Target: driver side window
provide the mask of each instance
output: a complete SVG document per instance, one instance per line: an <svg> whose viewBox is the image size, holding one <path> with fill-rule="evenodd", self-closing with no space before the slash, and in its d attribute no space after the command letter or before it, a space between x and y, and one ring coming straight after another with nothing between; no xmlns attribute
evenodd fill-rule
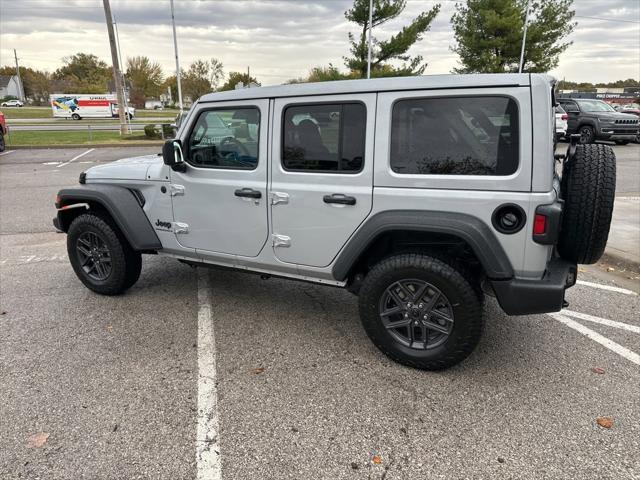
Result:
<svg viewBox="0 0 640 480"><path fill-rule="evenodd" d="M187 161L194 166L204 168L215 168L253 170L257 167L258 162L260 113L257 107L241 107L239 108L226 108L209 110L201 112L191 131L188 141Z"/></svg>

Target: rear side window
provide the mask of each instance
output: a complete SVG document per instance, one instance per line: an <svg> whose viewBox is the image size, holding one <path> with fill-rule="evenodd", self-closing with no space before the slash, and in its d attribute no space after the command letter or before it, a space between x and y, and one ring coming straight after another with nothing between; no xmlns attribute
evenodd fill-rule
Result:
<svg viewBox="0 0 640 480"><path fill-rule="evenodd" d="M393 106L390 161L392 171L402 174L483 175L511 175L517 170L519 161L519 140L518 111L516 102L511 98L495 96L480 97L464 97L430 98L400 100Z"/></svg>
<svg viewBox="0 0 640 480"><path fill-rule="evenodd" d="M287 107L284 112L282 163L284 169L295 171L320 171L330 173L356 173L362 169L364 160L366 114L365 105L357 103L297 105Z"/></svg>

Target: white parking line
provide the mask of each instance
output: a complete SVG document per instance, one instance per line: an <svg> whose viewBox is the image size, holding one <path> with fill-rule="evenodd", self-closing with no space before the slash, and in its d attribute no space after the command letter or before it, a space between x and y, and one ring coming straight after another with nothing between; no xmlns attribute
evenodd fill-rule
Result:
<svg viewBox="0 0 640 480"><path fill-rule="evenodd" d="M637 293L627 289L601 284L585 281L578 280L576 283L580 285L597 288L604 290L611 291L628 295L637 295Z"/></svg>
<svg viewBox="0 0 640 480"><path fill-rule="evenodd" d="M596 332L569 318L558 313L550 313L549 316L575 330L628 360L640 366L640 355L628 349L617 343L612 341Z"/></svg>
<svg viewBox="0 0 640 480"><path fill-rule="evenodd" d="M10 150L0 153L0 156L2 156L10 154L16 152L13 150Z"/></svg>
<svg viewBox="0 0 640 480"><path fill-rule="evenodd" d="M211 301L208 269L198 268L198 339L197 343L198 367L197 429L196 448L197 476L198 480L218 480L222 479L220 448L219 427L217 403L217 386L215 337L211 312Z"/></svg>
<svg viewBox="0 0 640 480"><path fill-rule="evenodd" d="M59 168L69 164L82 157L95 150L95 148L92 148L80 154L68 161L57 165L57 168Z"/></svg>
<svg viewBox="0 0 640 480"><path fill-rule="evenodd" d="M594 316L582 313L564 309L560 312L564 315L608 326L625 330L640 334L640 327L599 317Z"/></svg>

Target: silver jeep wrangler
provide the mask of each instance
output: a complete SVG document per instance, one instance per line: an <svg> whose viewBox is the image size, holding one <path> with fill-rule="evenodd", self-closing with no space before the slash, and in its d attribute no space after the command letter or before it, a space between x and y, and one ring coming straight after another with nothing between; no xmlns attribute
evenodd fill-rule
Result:
<svg viewBox="0 0 640 480"><path fill-rule="evenodd" d="M565 155L554 155L554 78L540 74L446 75L318 83L246 89L205 95L194 104L174 138L164 145L162 154L126 159L94 167L81 174L79 186L59 191L55 226L66 233L70 263L81 281L91 290L108 295L123 293L139 279L142 253L170 256L188 264L218 266L347 288L359 296L360 318L369 337L390 358L413 367L432 370L447 368L466 358L478 343L482 329L484 294L494 295L507 315L517 315L559 311L564 305L564 291L576 282L577 263L596 263L606 246L615 192L615 158L610 146L572 144Z"/></svg>

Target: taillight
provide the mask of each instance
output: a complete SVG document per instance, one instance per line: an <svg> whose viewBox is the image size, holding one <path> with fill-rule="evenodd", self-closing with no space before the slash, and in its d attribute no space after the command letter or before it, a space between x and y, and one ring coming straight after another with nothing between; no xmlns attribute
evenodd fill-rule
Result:
<svg viewBox="0 0 640 480"><path fill-rule="evenodd" d="M544 245L556 245L559 237L563 205L563 200L557 200L552 204L537 206L533 219L532 238L534 242Z"/></svg>
<svg viewBox="0 0 640 480"><path fill-rule="evenodd" d="M568 120L568 115L566 114L562 114L561 116L561 120L565 120L564 121Z"/></svg>
<svg viewBox="0 0 640 480"><path fill-rule="evenodd" d="M540 214L536 214L534 218L533 233L535 235L542 235L546 233L547 219L548 218L544 215Z"/></svg>

